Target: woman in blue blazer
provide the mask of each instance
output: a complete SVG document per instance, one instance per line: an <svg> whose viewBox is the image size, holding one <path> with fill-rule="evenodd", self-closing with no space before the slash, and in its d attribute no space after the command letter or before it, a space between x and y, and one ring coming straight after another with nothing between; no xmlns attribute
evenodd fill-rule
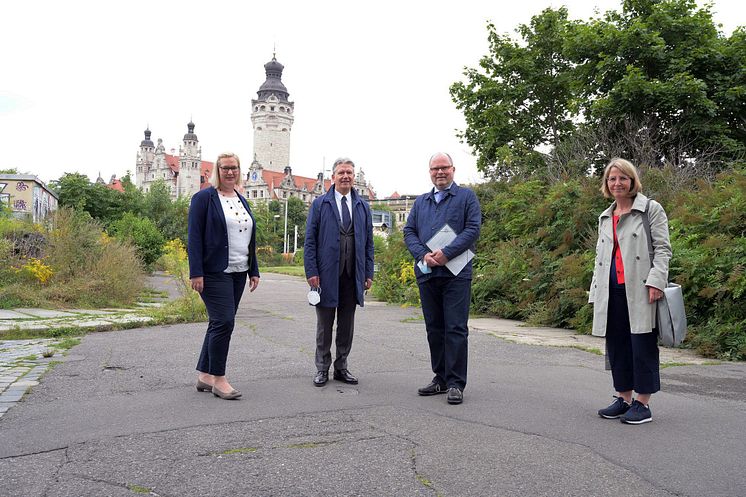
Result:
<svg viewBox="0 0 746 497"><path fill-rule="evenodd" d="M235 190L241 179L240 161L237 155L230 153L225 153L218 156L212 178L213 187L203 189L192 197L188 220L188 251L191 285L201 296L207 309L209 322L197 367L198 375L196 387L198 391L211 391L215 396L230 400L239 398L242 394L232 387L225 376L226 364L230 340L234 327L236 312L248 278L251 293L258 287L260 277L256 257L256 227L248 202Z"/></svg>

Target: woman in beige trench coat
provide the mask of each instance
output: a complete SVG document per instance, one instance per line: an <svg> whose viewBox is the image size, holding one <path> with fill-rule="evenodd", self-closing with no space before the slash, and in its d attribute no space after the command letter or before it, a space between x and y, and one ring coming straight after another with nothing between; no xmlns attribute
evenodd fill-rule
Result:
<svg viewBox="0 0 746 497"><path fill-rule="evenodd" d="M640 424L652 421L652 414L649 405L651 395L660 390L659 359L655 326L656 301L661 298L668 279L668 265L672 253L669 238L667 216L660 204L641 194L641 184L637 170L631 163L616 157L605 167L601 188L605 197L615 200L599 217L595 265L589 300L594 306L593 335L606 337L607 350L616 394L611 405L597 412L606 419L617 419L630 424ZM647 236L643 224L643 216L646 210L649 219L653 248L652 268Z"/></svg>

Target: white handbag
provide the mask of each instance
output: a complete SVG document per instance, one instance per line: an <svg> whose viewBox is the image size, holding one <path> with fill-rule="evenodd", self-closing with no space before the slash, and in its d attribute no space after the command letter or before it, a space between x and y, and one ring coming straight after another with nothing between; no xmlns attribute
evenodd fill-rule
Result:
<svg viewBox="0 0 746 497"><path fill-rule="evenodd" d="M683 294L681 286L675 283L669 282L664 290L662 298L657 301L657 327L661 344L667 347L675 347L681 344L686 336L687 328L687 322L684 304ZM651 268L653 264L653 256L654 252L649 219L648 210L650 203L649 198L645 210L642 217L643 226L647 236Z"/></svg>

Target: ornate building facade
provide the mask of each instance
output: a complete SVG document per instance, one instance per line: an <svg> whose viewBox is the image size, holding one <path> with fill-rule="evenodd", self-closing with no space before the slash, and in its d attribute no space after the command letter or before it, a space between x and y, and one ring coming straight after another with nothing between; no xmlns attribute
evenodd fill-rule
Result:
<svg viewBox="0 0 746 497"><path fill-rule="evenodd" d="M294 102L289 100L289 93L282 80L283 66L273 54L273 59L264 65L266 78L257 92L257 98L251 100L251 120L253 128L253 160L247 169L247 157L243 158L242 172L246 172L242 182L243 192L251 202L279 200L297 197L308 205L317 197L325 193L331 186L331 181L321 172L315 177L294 176L290 163L290 140L294 116ZM145 139L141 142L136 161L136 186L147 192L155 181L162 179L170 186L172 197L189 196L207 186L215 163L201 160L201 149L197 136L194 132L194 123L190 122L178 155L167 153L161 139L154 145L149 128L145 130ZM375 193L365 177L365 172L358 166L354 185L361 197L371 200L375 199Z"/></svg>
<svg viewBox="0 0 746 497"><path fill-rule="evenodd" d="M294 116L294 102L289 101L289 92L282 81L283 65L274 57L264 66L266 79L257 92L257 98L252 100L252 110L251 119L254 130L254 159L247 171L243 185L248 199L255 201L283 200L293 197L297 197L308 205L317 197L325 193L331 186L331 180L325 178L322 171L315 178L294 175L290 163L290 138ZM365 178L363 170L358 165L355 183L355 187L360 195L367 199L375 199L375 193Z"/></svg>
<svg viewBox="0 0 746 497"><path fill-rule="evenodd" d="M149 191L153 183L159 180L164 180L171 190L171 195L174 199L180 196L189 197L196 192L209 185L209 178L213 168L213 162L201 161L201 149L198 138L194 132L195 124L190 121L187 125L187 132L179 149L179 155L168 154L160 137L155 146L152 141L150 128L146 129L137 155L135 181L136 185L144 191Z"/></svg>

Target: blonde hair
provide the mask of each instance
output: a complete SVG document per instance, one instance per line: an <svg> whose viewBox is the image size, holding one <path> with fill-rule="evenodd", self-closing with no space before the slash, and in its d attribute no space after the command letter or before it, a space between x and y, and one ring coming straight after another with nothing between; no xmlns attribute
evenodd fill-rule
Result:
<svg viewBox="0 0 746 497"><path fill-rule="evenodd" d="M215 189L220 189L221 184L220 181L220 172L219 174L220 163L222 159L232 158L236 160L238 168L237 175L239 179L238 183L240 186L241 176L241 172L240 161L239 157L235 154L230 152L226 152L220 154L217 159L211 176L210 182Z"/></svg>
<svg viewBox="0 0 746 497"><path fill-rule="evenodd" d="M608 178L612 167L616 167L622 174L631 178L631 182L629 194L630 197L634 197L637 193L641 191L642 186L637 169L631 162L621 158L613 158L607 165L604 170L601 187L600 189L605 198L611 198L612 195L608 187Z"/></svg>

